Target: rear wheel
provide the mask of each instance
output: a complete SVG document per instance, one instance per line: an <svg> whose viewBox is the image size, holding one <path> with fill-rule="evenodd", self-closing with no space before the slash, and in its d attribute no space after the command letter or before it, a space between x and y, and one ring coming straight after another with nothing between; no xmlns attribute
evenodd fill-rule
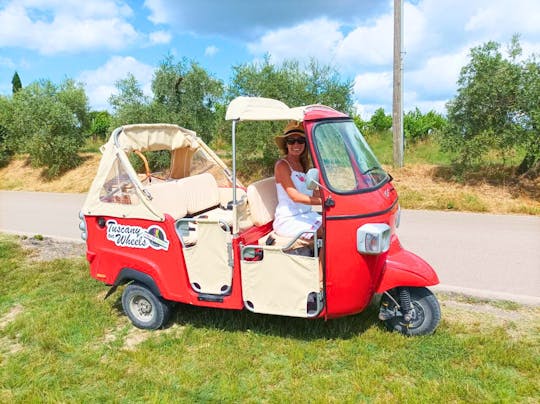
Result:
<svg viewBox="0 0 540 404"><path fill-rule="evenodd" d="M407 290L410 297L410 310L408 314L403 312L403 306L408 305L400 300L403 296L403 290L401 293L396 289L389 291L393 299L384 294L381 300L381 313L384 309L385 313L395 312L395 315L383 321L390 331L397 331L403 334L414 336L431 334L439 324L441 315L438 301L434 294L428 289L423 287L398 288ZM396 302L400 302L401 308L397 309Z"/></svg>
<svg viewBox="0 0 540 404"><path fill-rule="evenodd" d="M124 311L134 325L139 328L144 329L157 329L162 327L168 320L170 316L170 307L164 300L153 293L145 286L139 283L132 283L125 288L122 295L122 304Z"/></svg>

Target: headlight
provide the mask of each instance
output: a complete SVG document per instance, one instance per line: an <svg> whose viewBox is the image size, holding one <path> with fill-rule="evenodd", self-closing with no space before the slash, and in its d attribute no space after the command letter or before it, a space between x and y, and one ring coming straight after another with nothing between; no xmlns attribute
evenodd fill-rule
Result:
<svg viewBox="0 0 540 404"><path fill-rule="evenodd" d="M373 223L362 225L357 231L357 249L360 253L373 255L382 253L388 251L390 244L391 229L387 224Z"/></svg>
<svg viewBox="0 0 540 404"><path fill-rule="evenodd" d="M81 231L81 237L85 242L87 239L87 231L86 224L83 213L81 212L79 212L79 216L80 220L81 220L79 224L79 228Z"/></svg>

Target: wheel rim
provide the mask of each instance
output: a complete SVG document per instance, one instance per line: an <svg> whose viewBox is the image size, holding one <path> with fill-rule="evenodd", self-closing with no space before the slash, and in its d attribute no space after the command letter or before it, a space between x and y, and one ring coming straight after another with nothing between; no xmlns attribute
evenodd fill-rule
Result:
<svg viewBox="0 0 540 404"><path fill-rule="evenodd" d="M153 318L154 314L154 308L151 302L143 296L139 295L132 297L129 302L129 307L131 312L136 319L142 322L148 322Z"/></svg>
<svg viewBox="0 0 540 404"><path fill-rule="evenodd" d="M413 316L411 320L408 324L403 324L409 329L415 329L422 325L425 319L425 314L423 309L422 306L415 301L413 301L412 304L414 308L413 312Z"/></svg>

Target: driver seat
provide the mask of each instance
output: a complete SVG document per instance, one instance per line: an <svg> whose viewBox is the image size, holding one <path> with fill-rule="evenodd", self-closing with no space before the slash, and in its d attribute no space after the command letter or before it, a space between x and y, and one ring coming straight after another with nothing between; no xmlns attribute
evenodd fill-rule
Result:
<svg viewBox="0 0 540 404"><path fill-rule="evenodd" d="M255 226L262 226L273 221L275 212L278 202L275 178L271 177L254 182L247 187L247 197L251 215L251 220ZM294 238L281 236L272 230L270 233L258 240L259 245L267 245L286 246L294 241L294 243L289 247L288 251L296 250L301 248L313 246L313 240L308 240L298 237Z"/></svg>

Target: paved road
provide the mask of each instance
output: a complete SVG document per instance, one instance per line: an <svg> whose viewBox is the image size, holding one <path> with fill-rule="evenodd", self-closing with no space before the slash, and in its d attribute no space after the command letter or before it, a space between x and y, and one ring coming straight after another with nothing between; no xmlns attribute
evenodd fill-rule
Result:
<svg viewBox="0 0 540 404"><path fill-rule="evenodd" d="M446 212L404 210L398 234L404 247L420 255L435 268L441 281L440 290L464 292L479 297L508 299L526 303L540 304L540 217L493 215ZM0 231L21 234L49 236L67 240L80 240L78 213L84 201L85 195L74 194L40 193L0 191Z"/></svg>

